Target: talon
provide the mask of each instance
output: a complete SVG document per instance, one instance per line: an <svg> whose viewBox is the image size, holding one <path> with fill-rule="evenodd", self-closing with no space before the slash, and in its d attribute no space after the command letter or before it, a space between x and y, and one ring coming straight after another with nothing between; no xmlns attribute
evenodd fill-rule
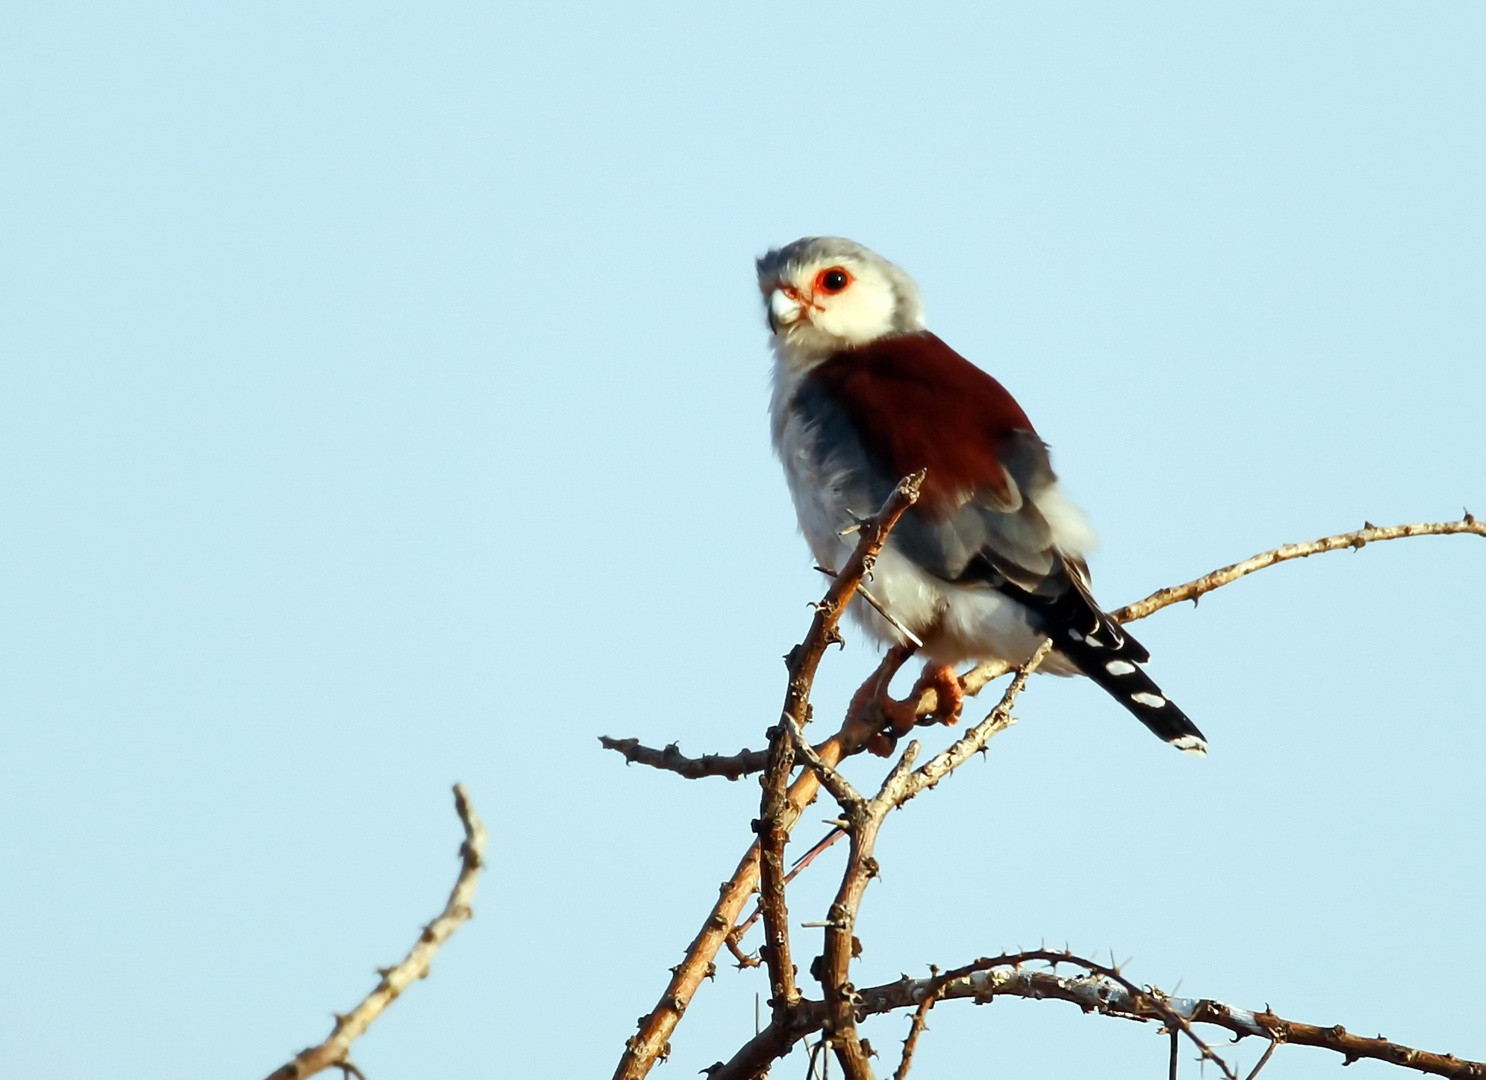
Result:
<svg viewBox="0 0 1486 1080"><path fill-rule="evenodd" d="M923 722L938 722L950 725L956 724L960 716L965 698L964 690L954 667L950 665L928 665L914 686L909 699L915 703L927 690L934 690L936 697L936 703L932 711L923 718Z"/></svg>

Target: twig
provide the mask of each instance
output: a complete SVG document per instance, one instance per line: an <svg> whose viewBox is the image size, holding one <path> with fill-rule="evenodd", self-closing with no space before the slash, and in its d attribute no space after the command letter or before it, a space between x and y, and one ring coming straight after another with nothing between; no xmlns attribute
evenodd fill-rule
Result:
<svg viewBox="0 0 1486 1080"><path fill-rule="evenodd" d="M903 1050L899 1065L892 1080L905 1080L911 1067L912 1059L919 1038L925 1029L928 1013L938 999L938 992L931 992L925 994L914 1013L909 1034L903 1042ZM931 971L936 978L940 972L931 964Z"/></svg>
<svg viewBox="0 0 1486 1080"><path fill-rule="evenodd" d="M840 826L834 828L803 855L797 858L785 878L786 885L790 883L822 853L846 835ZM756 905L752 913L742 922L737 925L728 940L730 948L737 958L739 952L732 944L737 941L753 926L760 916L760 910ZM757 966L757 960L741 966Z"/></svg>
<svg viewBox="0 0 1486 1080"><path fill-rule="evenodd" d="M1039 667L1051 650L1052 641L1045 639L1027 662L1020 667L998 703L982 722L969 730L959 740L927 762L903 781L898 790L893 792L894 805L899 806L926 789L932 788L976 753L982 750L993 736L1016 722L1010 710L1024 688L1029 677Z"/></svg>
<svg viewBox="0 0 1486 1080"><path fill-rule="evenodd" d="M706 754L699 758L691 758L681 753L675 742L660 750L646 746L633 737L618 739L602 735L598 737L603 748L622 754L630 764L638 763L660 770L672 772L689 779L722 776L735 781L744 776L762 771L767 763L767 750L743 750L735 755Z"/></svg>
<svg viewBox="0 0 1486 1080"><path fill-rule="evenodd" d="M1161 589L1142 600L1109 613L1121 623L1143 618L1162 608L1187 600L1195 601L1205 594L1247 575L1284 561L1342 549L1359 549L1369 543L1417 536L1468 533L1486 537L1486 524L1467 512L1461 520L1437 523L1418 523L1387 527L1368 526L1355 532L1330 536L1309 542L1284 545L1215 571L1182 585Z"/></svg>
<svg viewBox="0 0 1486 1080"><path fill-rule="evenodd" d="M1265 1066L1279 1044L1279 1040L1271 1038L1267 1047L1263 1054L1250 1073L1247 1075L1246 1080L1254 1080Z"/></svg>
<svg viewBox="0 0 1486 1080"><path fill-rule="evenodd" d="M346 1074L360 1075L360 1070L349 1062L350 1045L415 981L428 975L434 954L462 923L472 917L472 904L487 838L485 828L476 814L463 784L456 784L453 789L456 809L465 831L465 838L460 850L461 870L442 913L426 926L404 959L394 967L380 970L380 983L349 1014L337 1015L331 1035L322 1043L306 1050L270 1075L269 1080L302 1080L328 1068L339 1067Z"/></svg>
<svg viewBox="0 0 1486 1080"><path fill-rule="evenodd" d="M730 880L722 884L720 897L702 928L696 935L656 1007L639 1021L639 1031L628 1040L613 1080L638 1080L669 1053L669 1037L734 926L746 900L761 880L760 844L757 840L743 857ZM782 713L803 722L815 671L857 582L864 576L892 525L917 495L921 474L900 484L863 536L851 560L836 578L815 613L810 632L790 658L790 687ZM789 786L779 822L766 828L782 828L786 835L803 809L817 794L819 781L815 772L806 770ZM839 732L819 747L819 757L833 765L866 740L847 720ZM783 1033L788 1028L771 1022L767 1030Z"/></svg>
<svg viewBox="0 0 1486 1080"><path fill-rule="evenodd" d="M868 588L864 582L858 582L857 592L883 619L916 648L923 648L924 641L893 615L886 607ZM816 570L829 577L836 577L836 572L817 565ZM858 531L858 527L854 526L851 531Z"/></svg>

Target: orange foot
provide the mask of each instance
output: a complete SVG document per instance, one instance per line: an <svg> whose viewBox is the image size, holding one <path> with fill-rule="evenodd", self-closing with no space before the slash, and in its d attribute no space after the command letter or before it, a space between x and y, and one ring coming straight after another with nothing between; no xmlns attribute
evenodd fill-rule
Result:
<svg viewBox="0 0 1486 1080"><path fill-rule="evenodd" d="M879 756L887 756L892 753L899 738L920 724L938 722L952 724L958 721L965 695L953 665L928 665L905 700L897 700L888 695L887 686L896 667L885 671L887 665L857 691L851 706L854 715L871 716L877 730L868 743L868 750ZM919 713L918 704L927 689L935 691L936 701L929 713Z"/></svg>
<svg viewBox="0 0 1486 1080"><path fill-rule="evenodd" d="M950 665L927 665L912 691L909 699L915 701L927 690L934 690L937 700L931 712L923 718L927 722L956 723L960 717L965 697L964 690L954 667Z"/></svg>

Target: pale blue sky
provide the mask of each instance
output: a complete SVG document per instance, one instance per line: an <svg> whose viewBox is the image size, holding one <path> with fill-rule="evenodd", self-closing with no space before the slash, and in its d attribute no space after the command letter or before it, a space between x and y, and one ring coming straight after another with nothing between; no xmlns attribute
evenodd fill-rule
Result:
<svg viewBox="0 0 1486 1080"><path fill-rule="evenodd" d="M766 247L806 233L845 233L897 260L922 283L932 327L1018 394L1102 536L1094 583L1111 607L1270 546L1361 526L1486 512L1485 10L1477 3L899 5L51 3L0 11L0 497L0 945L0 1074L19 1077L258 1077L325 1033L443 902L459 841L448 785L465 781L494 833L476 918L355 1050L369 1077L605 1076L748 839L758 788L627 769L594 736L633 735L699 752L758 744L782 697L782 664L819 590L767 443L767 351L750 261ZM1157 677L1210 736L1205 763L1169 751L1089 684L1038 680L992 753L891 823L863 918L863 984L1042 939L1131 956L1136 979L1486 1059L1481 615L1486 542L1459 537L1405 541L1278 568L1141 625ZM1151 1077L1165 1067L1155 1030L1040 1003L937 1008L914 1076ZM688 1012L662 1076L691 1077L751 1034L760 974L723 971ZM873 658L857 638L823 672L817 708L837 711ZM1328 1054L1288 1048L1266 1070L1276 1080L1337 1070ZM792 903L800 919L817 918L836 865L824 860ZM897 1016L865 1032L893 1047L907 1024Z"/></svg>

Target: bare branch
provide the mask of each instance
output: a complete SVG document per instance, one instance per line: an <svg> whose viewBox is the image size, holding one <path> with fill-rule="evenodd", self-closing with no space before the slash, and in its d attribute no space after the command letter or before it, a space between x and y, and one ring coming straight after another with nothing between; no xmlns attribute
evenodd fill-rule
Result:
<svg viewBox="0 0 1486 1080"><path fill-rule="evenodd" d="M912 1059L919 1038L925 1030L928 1013L938 999L938 992L931 992L925 994L914 1013L909 1034L903 1042L903 1050L899 1065L892 1080L906 1080L911 1067ZM931 965L933 976L938 977L938 970Z"/></svg>
<svg viewBox="0 0 1486 1080"><path fill-rule="evenodd" d="M1032 950L990 958L982 958L962 967L931 977L929 993L936 997L945 996L945 987L960 979L1000 968L1018 970L1023 963L1042 962L1055 966L1065 963L1077 966L1118 987L1133 1001L1149 1007L1173 1035L1185 1034L1197 1048L1203 1060L1213 1062L1227 1080L1238 1080L1230 1066L1199 1036L1192 1030L1190 1020L1168 1004L1168 998L1162 991L1152 988L1141 989L1123 975L1117 966L1107 966L1064 950ZM1176 1051L1174 1040L1171 1071L1175 1072Z"/></svg>
<svg viewBox="0 0 1486 1080"><path fill-rule="evenodd" d="M669 1037L706 974L713 969L712 960L732 932L746 899L760 883L762 843L779 834L780 866L770 869L770 885L783 891L782 840L818 791L819 779L814 770L807 770L790 785L781 801L767 787L777 782L773 776L766 777L765 803L776 813L761 818L763 833L744 855L730 880L722 885L720 898L692 943L655 1008L639 1021L639 1031L629 1039L614 1076L615 1080L638 1080L669 1053ZM894 523L917 498L922 472L901 482L872 522L867 525L852 557L833 580L814 617L804 642L789 656L790 681L782 714L803 726L807 716L809 694L818 663L836 634L835 628L861 579L865 576ZM819 757L831 766L865 740L848 719L839 732L820 746ZM771 963L771 986L785 983L782 974L788 967L773 950L778 942L766 902L770 889L762 890L760 900L766 922L766 959ZM771 752L788 741L782 725L776 724L771 735ZM789 1026L771 1023L770 1029L785 1032Z"/></svg>
<svg viewBox="0 0 1486 1080"><path fill-rule="evenodd" d="M767 763L767 750L742 750L736 755L707 754L699 758L691 758L681 753L675 742L660 750L646 746L633 737L618 739L602 735L598 737L603 748L622 754L630 764L638 763L660 770L673 772L688 779L722 776L735 781L744 776L762 771Z"/></svg>
<svg viewBox="0 0 1486 1080"><path fill-rule="evenodd" d="M1486 536L1486 524L1467 512L1461 520L1437 523L1418 523L1386 527L1368 526L1355 532L1330 536L1309 542L1284 545L1215 571L1182 585L1161 589L1146 598L1109 613L1121 623L1143 618L1165 607L1187 600L1195 601L1207 593L1257 571L1285 561L1343 549L1359 549L1372 542L1427 535L1446 535L1464 533Z"/></svg>
<svg viewBox="0 0 1486 1080"><path fill-rule="evenodd" d="M1166 1024L1172 1014L1189 1024L1211 1024L1239 1037L1256 1036L1273 1041L1331 1050L1344 1056L1344 1063L1363 1059L1378 1060L1428 1074L1472 1080L1486 1080L1486 1064L1410 1048L1382 1037L1368 1038L1347 1032L1343 1027L1314 1025L1283 1019L1269 1010L1251 1011L1210 999L1189 999L1130 992L1125 986L1097 974L1062 978L1052 972L1026 971L1012 966L1020 954L1012 954L998 970L983 969L944 985L937 992L941 1000L968 998L980 1003L1002 996L1070 1001L1084 1010L1132 1020ZM939 980L931 979L905 980L860 991L860 1011L865 1015L916 1006ZM812 1003L811 1019L825 1011ZM719 1073L714 1080L724 1080L728 1074ZM1058 962L1071 962L1065 955Z"/></svg>
<svg viewBox="0 0 1486 1080"><path fill-rule="evenodd" d="M798 858L785 878L786 885L790 883L822 853L846 834L839 826L834 828L803 855ZM758 959L743 956L737 944L760 917L760 910L756 905L753 912L734 928L727 941L728 947L738 961L740 967L758 966Z"/></svg>
<svg viewBox="0 0 1486 1080"><path fill-rule="evenodd" d="M797 753L805 759L807 765L818 775L821 782L843 808L850 809L864 806L866 801L846 779L831 765L826 763L805 739L803 733L791 718L785 717L783 721Z"/></svg>
<svg viewBox="0 0 1486 1080"><path fill-rule="evenodd" d="M941 1001L967 998L980 1005L1001 997L1066 1001L1089 1013L1168 1026L1174 1015L1188 1025L1203 1024L1220 1028L1239 1039L1253 1035L1271 1043L1250 1077L1254 1077L1280 1043L1315 1047L1341 1054L1345 1064L1364 1059L1384 1062L1427 1074L1466 1080L1486 1080L1486 1063L1415 1049L1383 1038L1368 1038L1347 1032L1343 1027L1314 1025L1283 1019L1269 1010L1251 1011L1210 999L1177 998L1123 984L1098 973L1064 977L1053 971L1026 970L1021 965L1037 961L1078 964L1096 970L1103 966L1061 953L1039 950L991 958L925 979L904 979L857 991L857 1013L862 1017L921 1007L929 997ZM762 1075L772 1060L788 1052L789 1045L822 1029L830 1018L826 1002L803 1001L791 1040L781 1049L773 1050L780 1040L768 1028L740 1048L732 1059L710 1070L710 1080L747 1080Z"/></svg>
<svg viewBox="0 0 1486 1080"><path fill-rule="evenodd" d="M322 1043L306 1050L270 1075L269 1080L302 1080L328 1068L339 1067L345 1075L360 1076L360 1072L349 1060L350 1047L397 997L415 981L427 976L435 953L463 922L472 917L472 904L487 838L485 828L476 814L463 784L456 784L453 789L456 809L466 833L460 850L461 870L442 913L426 926L404 959L394 967L381 970L379 984L350 1013L337 1016L331 1035Z"/></svg>
<svg viewBox="0 0 1486 1080"><path fill-rule="evenodd" d="M981 723L970 729L955 743L937 755L907 778L892 793L894 805L901 805L924 790L936 786L942 779L984 748L992 737L1015 723L1010 709L1024 688L1029 677L1045 659L1052 647L1051 639L1045 639L1027 663L1021 666L1000 701Z"/></svg>
<svg viewBox="0 0 1486 1080"><path fill-rule="evenodd" d="M833 576L825 597L816 607L812 624L802 643L790 652L787 661L789 677L780 721L769 733L771 739L768 764L761 780L762 794L758 831L760 851L760 908L765 940L758 952L769 968L772 1009L776 1023L787 1027L788 1017L800 997L791 956L785 888L784 848L788 840L787 789L794 762L796 740L809 751L821 780L829 785L836 775L806 744L801 731L810 718L809 699L819 662L830 644L841 640L837 625L900 517L917 501L924 476L923 470L900 481L874 518L861 526L859 542L846 564Z"/></svg>

